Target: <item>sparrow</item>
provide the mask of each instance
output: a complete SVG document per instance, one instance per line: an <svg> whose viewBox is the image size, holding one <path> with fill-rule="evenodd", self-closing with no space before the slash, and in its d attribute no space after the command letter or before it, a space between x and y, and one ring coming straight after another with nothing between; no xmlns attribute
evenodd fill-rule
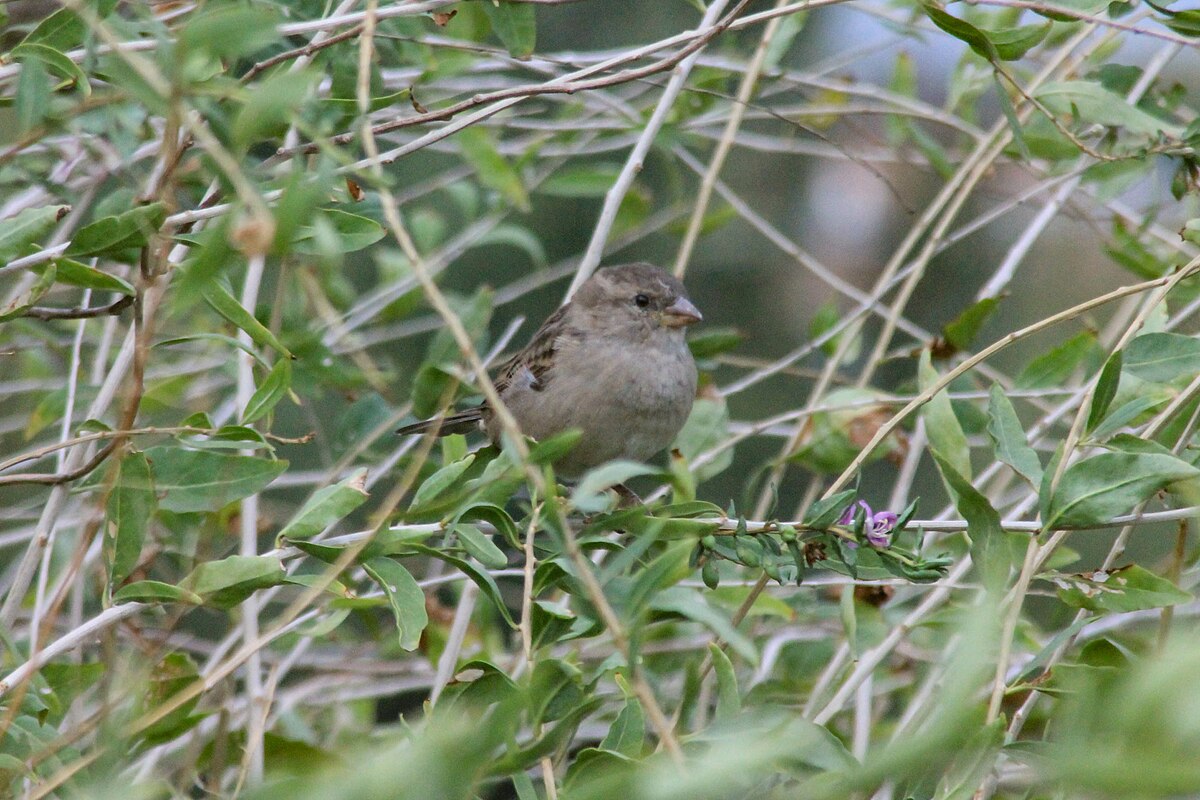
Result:
<svg viewBox="0 0 1200 800"><path fill-rule="evenodd" d="M685 328L702 320L702 314L689 299L682 283L668 272L645 262L600 269L579 287L573 298L550 316L534 334L528 346L497 367L496 390L524 434L540 441L573 428L582 432L575 446L555 463L557 474L569 479L613 459L645 461L669 445L683 425L693 405L697 384L697 368L685 340ZM500 441L501 425L486 404L402 427L396 433L403 435L435 431L438 436L481 429L494 444Z"/></svg>

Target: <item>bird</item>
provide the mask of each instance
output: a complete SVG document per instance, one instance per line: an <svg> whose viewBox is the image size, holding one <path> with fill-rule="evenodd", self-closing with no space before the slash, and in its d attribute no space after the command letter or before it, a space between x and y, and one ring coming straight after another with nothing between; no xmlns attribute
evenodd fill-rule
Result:
<svg viewBox="0 0 1200 800"><path fill-rule="evenodd" d="M689 415L697 391L697 367L685 339L686 328L704 319L678 278L652 264L641 262L598 269L580 286L572 298L544 321L526 347L496 368L495 388L523 434L540 441L574 428L581 432L577 443L555 462L556 474L569 480L615 458L644 462L671 444ZM433 432L439 436L481 429L495 445L500 442L501 424L486 402L468 409L404 426L396 432L403 435Z"/></svg>

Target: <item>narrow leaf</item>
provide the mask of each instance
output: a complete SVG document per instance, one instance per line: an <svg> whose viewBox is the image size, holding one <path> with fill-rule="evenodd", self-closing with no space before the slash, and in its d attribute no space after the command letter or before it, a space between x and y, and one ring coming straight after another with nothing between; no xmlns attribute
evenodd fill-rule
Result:
<svg viewBox="0 0 1200 800"><path fill-rule="evenodd" d="M715 643L709 643L709 650L717 680L718 696L715 717L717 721L724 721L734 718L741 710L741 701L737 678L732 662L722 648Z"/></svg>
<svg viewBox="0 0 1200 800"><path fill-rule="evenodd" d="M961 477L969 482L972 474L968 441L960 423L954 412L948 393L943 388L924 406L923 413L931 446L939 452ZM919 386L924 392L941 378L932 366L930 352L926 350L921 353L918 369Z"/></svg>
<svg viewBox="0 0 1200 800"><path fill-rule="evenodd" d="M204 299L215 311L228 321L249 335L252 340L261 347L270 347L286 358L293 358L292 354L280 343L273 333L255 318L251 312L245 309L221 283L212 280L204 290Z"/></svg>
<svg viewBox="0 0 1200 800"><path fill-rule="evenodd" d="M494 578L487 572L466 560L440 550L423 545L411 543L406 543L405 549L440 559L453 566L468 576L493 603L508 625L514 629L518 627L506 605Z"/></svg>
<svg viewBox="0 0 1200 800"><path fill-rule="evenodd" d="M393 559L380 557L371 559L363 564L364 570L382 588L391 608L399 634L399 644L406 651L415 650L420 641L421 635L428 623L424 593L407 569Z"/></svg>
<svg viewBox="0 0 1200 800"><path fill-rule="evenodd" d="M54 261L57 272L56 277L56 282L102 291L109 291L132 297L135 293L134 287L125 280L68 258L61 258Z"/></svg>
<svg viewBox="0 0 1200 800"><path fill-rule="evenodd" d="M296 514L279 533L278 537L292 540L310 538L346 516L367 500L368 494L365 489L366 468L359 468L351 475L339 483L322 488L313 494Z"/></svg>
<svg viewBox="0 0 1200 800"><path fill-rule="evenodd" d="M418 509L432 501L453 485L475 461L475 454L470 454L460 461L443 466L426 479L417 490L410 506L410 510Z"/></svg>
<svg viewBox="0 0 1200 800"><path fill-rule="evenodd" d="M159 230L166 216L166 210L163 204L157 202L134 208L121 214L102 218L84 227L77 232L65 252L69 256L117 256L132 248L144 246L152 235Z"/></svg>
<svg viewBox="0 0 1200 800"><path fill-rule="evenodd" d="M291 361L285 358L277 360L266 378L247 402L242 418L243 424L251 424L269 413L288 391L291 385Z"/></svg>
<svg viewBox="0 0 1200 800"><path fill-rule="evenodd" d="M180 587L203 597L207 603L223 608L235 606L259 589L280 585L285 581L287 575L279 558L270 556L247 556L235 555L220 560L201 563L180 583Z"/></svg>
<svg viewBox="0 0 1200 800"><path fill-rule="evenodd" d="M1005 584L1014 560L1008 534L1002 529L999 515L987 499L936 450L931 448L931 452L954 498L956 507L966 521L971 545L971 556L983 579L984 584L990 591L997 591Z"/></svg>
<svg viewBox="0 0 1200 800"><path fill-rule="evenodd" d="M213 452L189 450L172 446L158 446L145 451L153 468L160 507L168 511L178 512L216 511L235 501L259 492L286 470L289 462L247 456L218 454Z"/></svg>
<svg viewBox="0 0 1200 800"><path fill-rule="evenodd" d="M1143 380L1159 383L1167 383L1183 377L1192 377L1200 372L1200 340L1192 336L1172 333L1156 332L1138 336L1129 343L1123 361L1123 370Z"/></svg>
<svg viewBox="0 0 1200 800"><path fill-rule="evenodd" d="M536 39L536 27L535 8L533 4L502 1L498 3L486 2L481 6L489 18L494 31L513 57L519 59L527 59L534 53Z"/></svg>
<svg viewBox="0 0 1200 800"><path fill-rule="evenodd" d="M200 605L204 602L201 596L184 588L163 582L151 580L145 580L128 584L117 591L113 597L113 604L118 605L129 602L158 603L184 603L192 605Z"/></svg>
<svg viewBox="0 0 1200 800"><path fill-rule="evenodd" d="M1098 379L1092 400L1086 425L1086 431L1091 432L1103 420L1116 394L1119 384L1122 367L1123 355L1122 351L1117 351L1111 355L1105 364Z"/></svg>
<svg viewBox="0 0 1200 800"><path fill-rule="evenodd" d="M507 566L508 559L504 552L493 543L491 539L475 526L467 524L457 524L453 529L458 536L463 548L474 558L486 567L494 569L501 569Z"/></svg>
<svg viewBox="0 0 1200 800"><path fill-rule="evenodd" d="M132 450L123 458L118 467L118 477L107 502L105 535L103 551L105 562L108 566L110 587L120 584L136 566L142 550L150 522L157 505L154 483L146 453Z"/></svg>
<svg viewBox="0 0 1200 800"><path fill-rule="evenodd" d="M988 433L993 442L997 458L1014 469L1019 474L1036 487L1040 485L1042 477L1042 467L1037 454L1029 444L1013 405L999 384L993 384L989 394L988 423Z"/></svg>
<svg viewBox="0 0 1200 800"><path fill-rule="evenodd" d="M957 317L942 328L942 334L945 339L958 350L966 350L970 348L982 327L994 314L999 304L999 298L989 297L976 302L960 313Z"/></svg>
<svg viewBox="0 0 1200 800"><path fill-rule="evenodd" d="M1131 511L1135 506L1171 483L1200 476L1200 469L1172 456L1153 453L1103 453L1072 465L1065 472L1050 501L1045 520L1045 528L1050 529L1062 526L1080 527L1109 521L1114 517Z"/></svg>
<svg viewBox="0 0 1200 800"><path fill-rule="evenodd" d="M16 87L14 107L17 133L24 134L41 124L45 118L52 89L50 78L41 59L26 59L22 64Z"/></svg>
<svg viewBox="0 0 1200 800"><path fill-rule="evenodd" d="M1109 571L1098 571L1076 575L1056 575L1053 579L1059 586L1059 598L1069 606L1100 612L1120 613L1165 607L1189 602L1193 599L1192 595L1180 589L1171 582L1148 571L1135 564Z"/></svg>
<svg viewBox="0 0 1200 800"><path fill-rule="evenodd" d="M43 237L52 231L57 223L70 210L69 206L55 205L27 209L13 216L0 220L0 262L6 262L27 253L31 245L38 244Z"/></svg>
<svg viewBox="0 0 1200 800"><path fill-rule="evenodd" d="M636 758L642 754L645 740L645 724L644 713L636 697L629 696L601 743L600 748Z"/></svg>

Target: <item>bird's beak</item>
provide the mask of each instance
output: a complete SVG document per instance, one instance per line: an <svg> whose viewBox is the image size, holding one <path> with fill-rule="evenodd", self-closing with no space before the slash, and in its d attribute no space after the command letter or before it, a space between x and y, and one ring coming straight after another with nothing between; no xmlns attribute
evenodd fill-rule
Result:
<svg viewBox="0 0 1200 800"><path fill-rule="evenodd" d="M662 311L662 325L675 328L687 326L702 321L702 314L688 299L680 297Z"/></svg>

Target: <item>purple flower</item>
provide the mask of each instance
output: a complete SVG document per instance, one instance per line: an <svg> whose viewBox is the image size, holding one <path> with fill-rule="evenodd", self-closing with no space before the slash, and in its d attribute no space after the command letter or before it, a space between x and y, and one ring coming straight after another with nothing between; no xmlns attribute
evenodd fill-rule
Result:
<svg viewBox="0 0 1200 800"><path fill-rule="evenodd" d="M836 524L843 525L851 524L854 520L856 512L856 505L862 507L867 518L872 517L872 510L866 502L861 500L847 506L840 518L838 519Z"/></svg>
<svg viewBox="0 0 1200 800"><path fill-rule="evenodd" d="M890 511L883 511L875 513L865 501L860 500L847 507L836 524L845 525L853 523L856 513L856 506L860 506L864 513L864 533L869 544L875 547L885 548L890 545L891 534L898 520L898 515Z"/></svg>
<svg viewBox="0 0 1200 800"><path fill-rule="evenodd" d="M870 524L866 526L865 534L869 543L874 547L887 548L890 544L891 533L897 523L898 517L896 513L889 511L882 511L870 516Z"/></svg>

